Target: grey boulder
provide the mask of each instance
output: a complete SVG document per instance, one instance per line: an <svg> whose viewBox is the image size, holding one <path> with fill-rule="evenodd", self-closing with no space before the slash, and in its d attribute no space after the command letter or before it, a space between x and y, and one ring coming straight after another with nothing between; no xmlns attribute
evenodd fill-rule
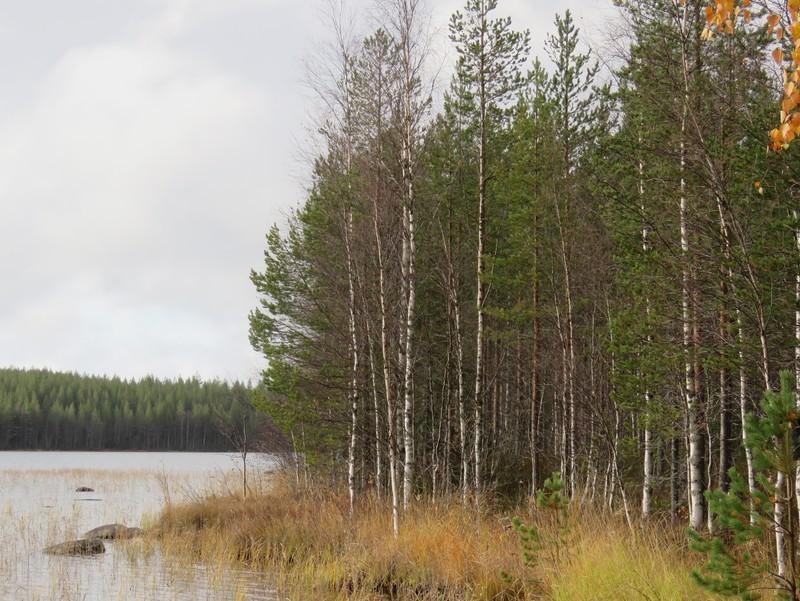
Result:
<svg viewBox="0 0 800 601"><path fill-rule="evenodd" d="M96 528L86 532L84 536L88 539L92 538L105 540L126 539L141 536L144 532L139 528L129 528L121 524L108 524Z"/></svg>
<svg viewBox="0 0 800 601"><path fill-rule="evenodd" d="M43 551L49 555L75 556L85 556L105 553L105 546L101 540L95 538L93 539L84 539L69 541L48 547Z"/></svg>

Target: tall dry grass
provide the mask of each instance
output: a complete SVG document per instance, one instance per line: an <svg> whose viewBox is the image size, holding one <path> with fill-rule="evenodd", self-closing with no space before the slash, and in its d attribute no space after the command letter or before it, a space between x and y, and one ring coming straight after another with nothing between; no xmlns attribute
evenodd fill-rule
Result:
<svg viewBox="0 0 800 601"><path fill-rule="evenodd" d="M373 498L363 498L351 519L346 497L331 490L298 488L279 477L269 490L245 499L235 495L211 497L191 504L167 506L156 527L162 548L168 553L214 565L244 563L254 568L271 572L290 598L385 599L501 601L543 599L564 601L635 600L670 601L715 599L695 586L688 574L693 561L681 529L667 524L653 524L632 532L621 519L578 508L572 513L557 550L553 548L557 536L551 521L523 506L512 511L466 508L457 502L419 503L403 515L399 537L392 536L388 504ZM525 566L511 519L515 514L539 526L546 544L531 567Z"/></svg>

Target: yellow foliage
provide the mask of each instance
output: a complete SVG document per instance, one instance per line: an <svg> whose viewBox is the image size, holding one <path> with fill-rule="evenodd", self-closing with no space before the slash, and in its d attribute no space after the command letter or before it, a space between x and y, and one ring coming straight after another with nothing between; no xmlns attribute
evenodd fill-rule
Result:
<svg viewBox="0 0 800 601"><path fill-rule="evenodd" d="M766 18L767 32L780 42L787 35L793 49L789 57L789 63L783 75L787 83L781 104L780 125L769 132L769 147L775 151L785 149L800 133L800 95L789 83L798 81L800 70L800 0L786 0L786 6L789 17L789 25L782 28L780 14L770 13ZM728 33L732 32L736 21L740 16L745 23L750 22L750 12L742 9L750 5L750 0L739 0L738 4L733 0L714 0L713 4L705 8L706 27L703 33L705 39L709 38L713 32L723 31ZM777 64L784 64L785 55L781 47L773 49L772 57Z"/></svg>

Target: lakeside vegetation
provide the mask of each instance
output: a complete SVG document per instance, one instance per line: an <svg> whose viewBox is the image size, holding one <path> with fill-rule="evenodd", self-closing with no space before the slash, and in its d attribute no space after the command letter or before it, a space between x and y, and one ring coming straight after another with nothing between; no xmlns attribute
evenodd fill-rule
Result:
<svg viewBox="0 0 800 601"><path fill-rule="evenodd" d="M404 514L399 536L391 535L391 505L370 495L361 498L352 517L345 491L296 483L286 474L271 481L268 487L244 500L241 496L213 496L201 501L167 508L153 530L166 552L189 561L201 560L211 565L244 565L273 574L280 591L290 599L351 599L360 601L387 599L501 601L543 599L563 601L710 600L719 598L698 588L688 573L699 558L688 551L682 527L660 519L631 532L621 516L600 512L590 505L572 507L568 519L558 526L547 511L535 511L526 503L485 507L481 512L464 506L458 497L416 503ZM549 541L529 566L525 563L518 536L511 522L516 515L538 526L542 541Z"/></svg>

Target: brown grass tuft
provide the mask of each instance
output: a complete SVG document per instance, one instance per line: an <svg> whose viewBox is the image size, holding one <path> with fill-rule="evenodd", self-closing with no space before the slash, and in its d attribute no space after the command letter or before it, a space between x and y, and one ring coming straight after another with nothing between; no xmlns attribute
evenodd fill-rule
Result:
<svg viewBox="0 0 800 601"><path fill-rule="evenodd" d="M330 490L300 490L279 476L268 491L245 500L236 495L211 497L188 505L176 505L166 508L155 529L166 552L215 564L242 564L274 574L278 584L294 598L305 599L312 591L317 598L505 601L539 599L575 600L699 600L715 598L695 587L688 575L690 567L682 529L666 524L652 525L632 533L618 517L579 510L571 517L562 548L556 553L552 547L543 550L532 567L524 566L517 537L510 524L513 514L540 525L545 540L555 540L550 522L520 506L516 511L478 512L455 501L419 503L402 516L401 531L396 539L391 533L389 508L385 502L363 497L351 520L346 497Z"/></svg>

